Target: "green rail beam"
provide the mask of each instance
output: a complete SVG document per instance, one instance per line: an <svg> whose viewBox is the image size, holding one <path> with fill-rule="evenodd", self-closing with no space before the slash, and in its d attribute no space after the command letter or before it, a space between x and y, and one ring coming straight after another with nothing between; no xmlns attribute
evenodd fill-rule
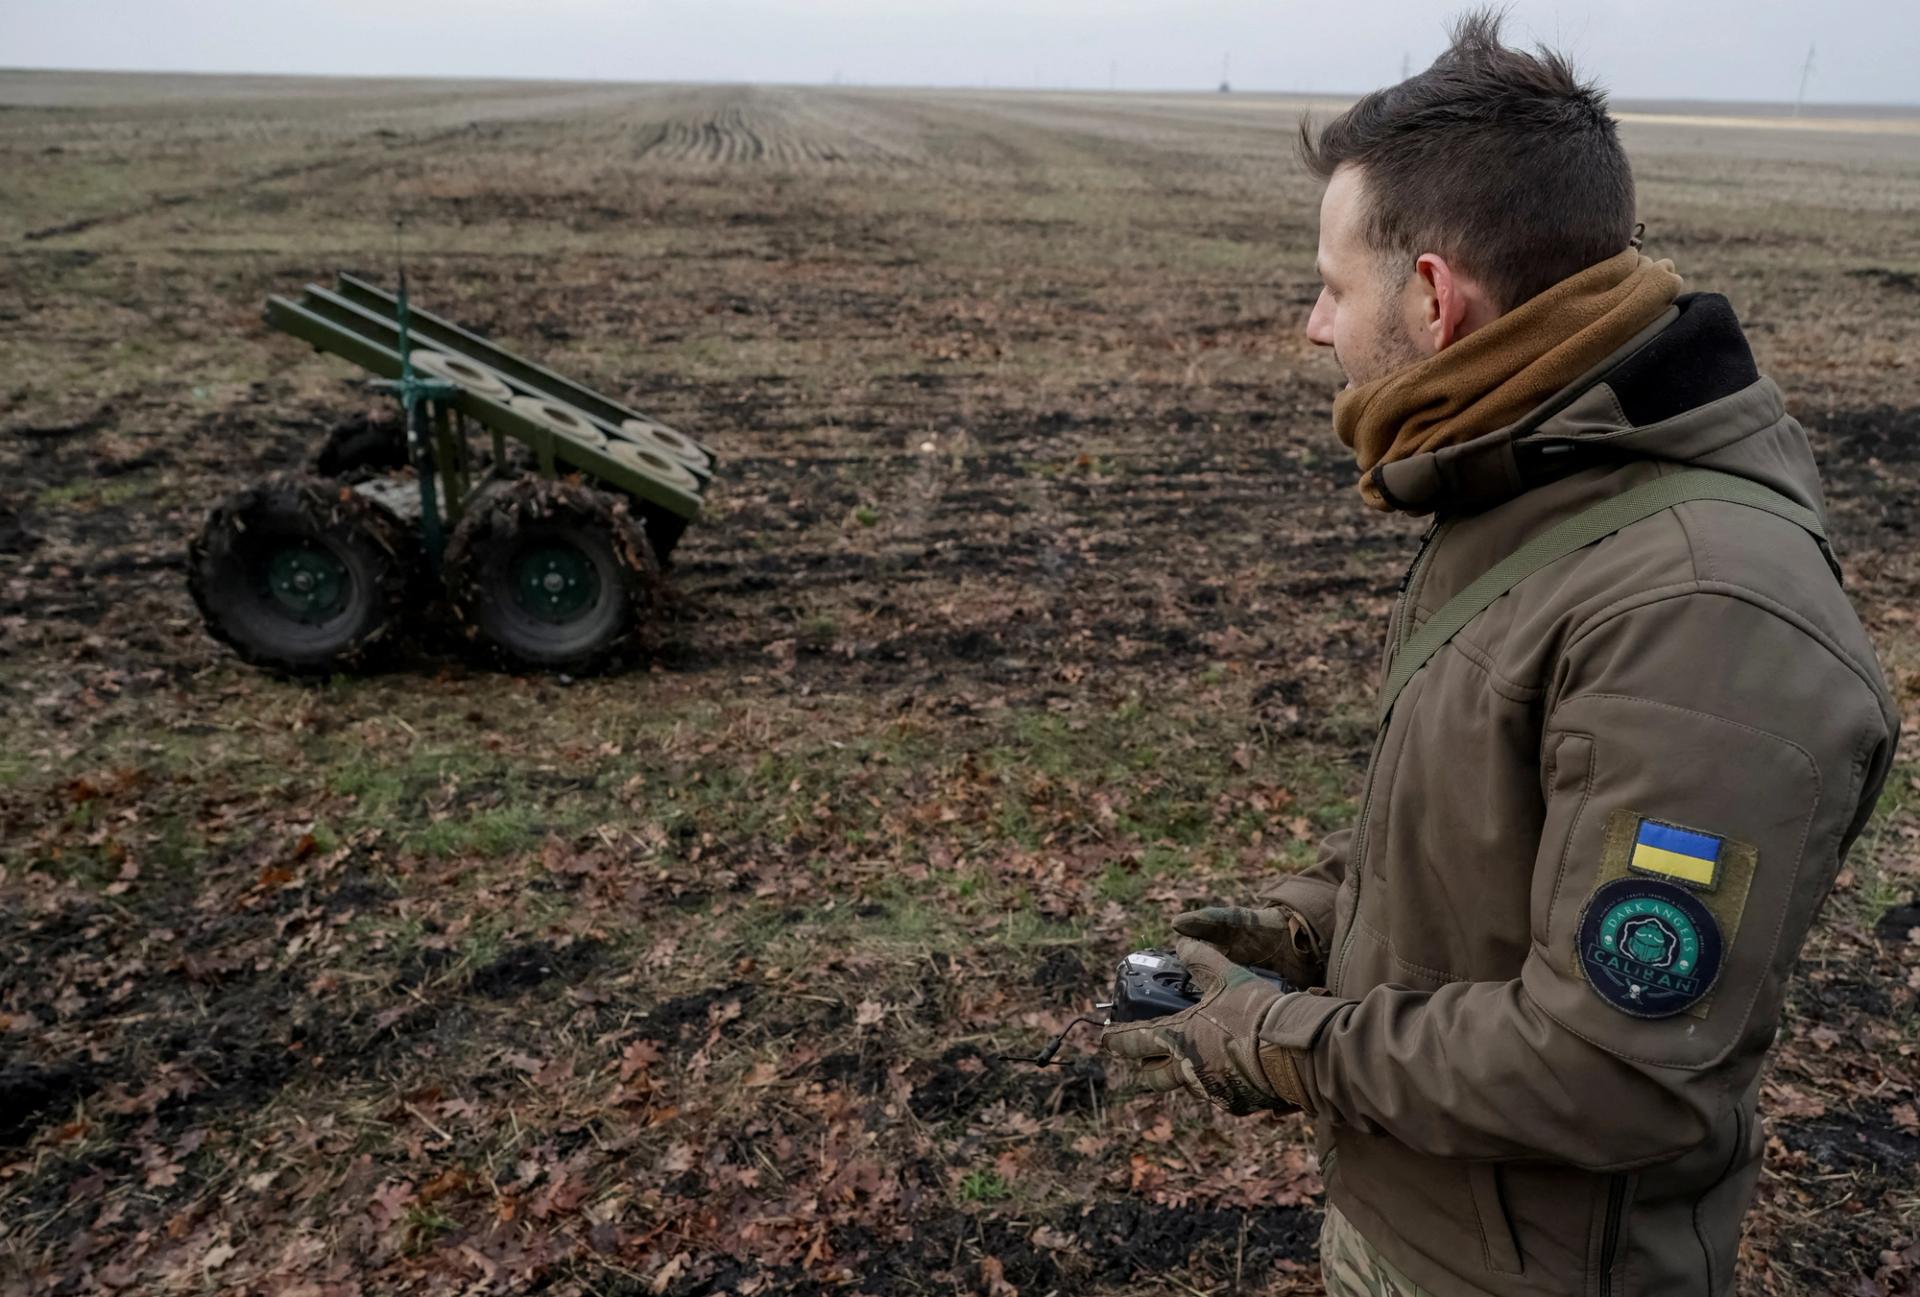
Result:
<svg viewBox="0 0 1920 1297"><path fill-rule="evenodd" d="M701 511L700 497L638 470L586 444L558 435L507 405L464 388L451 404L471 419L533 447L543 465L566 464L681 517L692 519ZM358 365L385 379L398 380L402 367L398 352L299 303L276 296L269 298L263 315L268 325Z"/></svg>
<svg viewBox="0 0 1920 1297"><path fill-rule="evenodd" d="M304 287L300 305L397 353L399 336L396 318L383 315L341 295L311 283ZM687 465L703 489L712 479L711 469ZM618 427L618 420L609 422L602 416L586 411L612 436ZM418 313L409 306L410 330L419 335L422 331L414 325ZM482 359L468 354L469 359Z"/></svg>
<svg viewBox="0 0 1920 1297"><path fill-rule="evenodd" d="M399 333L396 321L355 304L311 282L303 288L300 305L343 327L363 335L397 352Z"/></svg>
<svg viewBox="0 0 1920 1297"><path fill-rule="evenodd" d="M409 303L410 328L413 332L459 351L559 400L572 404L616 426L626 419L649 419L646 415L503 348L460 326ZM385 313L397 311L397 299L378 286L342 272L336 278L337 293L360 305ZM704 453L719 462L711 447L690 437Z"/></svg>

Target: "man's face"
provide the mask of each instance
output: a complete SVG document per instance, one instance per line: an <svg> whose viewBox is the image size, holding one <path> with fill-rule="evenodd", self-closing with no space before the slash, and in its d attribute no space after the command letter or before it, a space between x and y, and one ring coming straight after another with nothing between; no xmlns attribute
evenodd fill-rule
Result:
<svg viewBox="0 0 1920 1297"><path fill-rule="evenodd" d="M1307 321L1306 334L1315 345L1332 347L1350 387L1364 384L1428 357L1429 351L1420 347L1408 318L1407 283L1412 274L1397 277L1363 240L1364 188L1362 173L1352 165L1339 167L1327 184L1321 206L1317 269L1324 286Z"/></svg>

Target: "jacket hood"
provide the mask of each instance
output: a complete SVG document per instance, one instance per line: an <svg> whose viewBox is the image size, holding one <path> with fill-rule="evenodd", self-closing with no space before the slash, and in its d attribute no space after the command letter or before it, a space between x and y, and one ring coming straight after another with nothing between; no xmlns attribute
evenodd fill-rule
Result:
<svg viewBox="0 0 1920 1297"><path fill-rule="evenodd" d="M1824 516L1817 470L1804 431L1786 412L1777 386L1761 375L1729 301L1720 294L1696 293L1679 296L1667 311L1615 353L1518 421L1475 439L1380 466L1375 478L1392 506L1412 512L1479 512L1544 482L1602 463L1637 458L1709 468L1754 479Z"/></svg>

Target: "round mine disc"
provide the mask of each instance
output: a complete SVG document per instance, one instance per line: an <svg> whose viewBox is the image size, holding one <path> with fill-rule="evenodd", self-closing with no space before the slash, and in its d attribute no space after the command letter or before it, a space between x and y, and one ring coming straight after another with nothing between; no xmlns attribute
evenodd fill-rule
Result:
<svg viewBox="0 0 1920 1297"><path fill-rule="evenodd" d="M607 453L614 459L689 492L698 492L701 483L683 462L652 446L623 440L614 440L607 443Z"/></svg>
<svg viewBox="0 0 1920 1297"><path fill-rule="evenodd" d="M637 441L644 441L662 447L693 470L705 471L711 467L711 457L684 434L656 420L646 419L630 419L622 422L620 428L622 432Z"/></svg>
<svg viewBox="0 0 1920 1297"><path fill-rule="evenodd" d="M266 593L273 602L298 621L308 624L322 624L334 617L346 603L352 580L349 570L332 551L304 540L293 540L269 552L263 566Z"/></svg>
<svg viewBox="0 0 1920 1297"><path fill-rule="evenodd" d="M600 583L597 568L591 558L576 547L559 539L549 539L527 546L514 558L513 587L515 603L530 616L552 625L566 625L594 610L600 599Z"/></svg>
<svg viewBox="0 0 1920 1297"><path fill-rule="evenodd" d="M409 355L412 366L422 374L457 384L480 395L504 401L513 396L510 387L496 371L478 362L438 350L414 348Z"/></svg>
<svg viewBox="0 0 1920 1297"><path fill-rule="evenodd" d="M558 434L596 449L604 449L607 444L607 436L589 417L574 407L543 398L521 395L512 397L508 402L510 407Z"/></svg>

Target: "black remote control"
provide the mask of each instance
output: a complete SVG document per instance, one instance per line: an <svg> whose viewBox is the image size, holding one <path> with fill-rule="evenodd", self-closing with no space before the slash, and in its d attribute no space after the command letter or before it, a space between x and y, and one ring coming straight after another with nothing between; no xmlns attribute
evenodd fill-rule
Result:
<svg viewBox="0 0 1920 1297"><path fill-rule="evenodd" d="M1096 1026L1151 1020L1188 1009L1203 998L1185 966L1171 950L1152 949L1130 953L1119 962L1111 1001L1095 1005L1095 1013L1106 1012L1105 1019L1082 1014L1060 1032L1035 1056L1001 1055L1011 1060L1048 1066L1073 1028L1084 1023ZM1276 973L1256 967L1249 970L1288 992L1297 989Z"/></svg>
<svg viewBox="0 0 1920 1297"><path fill-rule="evenodd" d="M1184 964L1169 950L1152 949L1130 953L1119 962L1108 1020L1115 1023L1147 1020L1179 1012L1198 1002L1203 997ZM1286 992L1296 989L1276 973L1260 968L1251 968L1252 972L1271 981Z"/></svg>

